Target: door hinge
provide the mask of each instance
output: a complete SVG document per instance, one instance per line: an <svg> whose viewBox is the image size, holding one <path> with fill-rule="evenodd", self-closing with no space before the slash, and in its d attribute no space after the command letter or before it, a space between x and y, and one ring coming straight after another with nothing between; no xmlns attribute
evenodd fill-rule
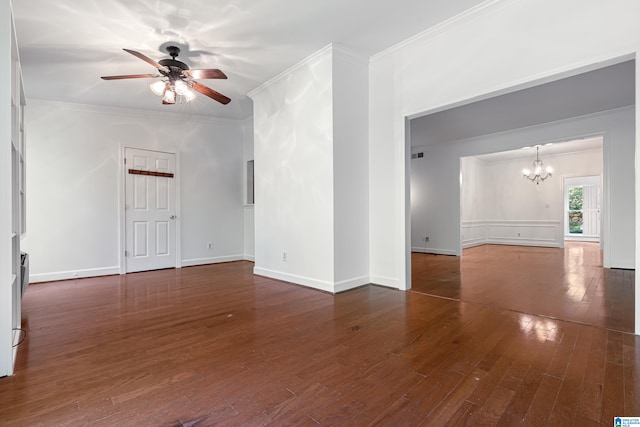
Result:
<svg viewBox="0 0 640 427"><path fill-rule="evenodd" d="M128 258L128 251L125 250L124 254L126 258L127 256Z"/></svg>

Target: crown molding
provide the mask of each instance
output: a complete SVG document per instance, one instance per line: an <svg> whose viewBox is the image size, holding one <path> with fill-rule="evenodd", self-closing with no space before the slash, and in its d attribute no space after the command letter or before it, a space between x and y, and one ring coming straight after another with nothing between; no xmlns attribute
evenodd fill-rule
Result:
<svg viewBox="0 0 640 427"><path fill-rule="evenodd" d="M337 44L333 43L332 45L334 54L350 61L351 62L356 64L368 66L369 62L368 58L342 45Z"/></svg>
<svg viewBox="0 0 640 427"><path fill-rule="evenodd" d="M446 32L467 22L472 19L474 19L481 14L494 11L522 0L487 0L483 2L435 25L390 47L371 56L370 63L394 53L399 50L407 46L419 41L425 40Z"/></svg>
<svg viewBox="0 0 640 427"><path fill-rule="evenodd" d="M71 110L96 113L122 116L122 115L169 120L177 120L203 123L234 124L240 124L250 118L232 119L189 114L166 112L128 108L109 106L65 102L34 98L27 98L26 107L33 105L52 106L64 107Z"/></svg>
<svg viewBox="0 0 640 427"><path fill-rule="evenodd" d="M325 59L331 52L333 48L333 44L330 43L321 49L315 52L309 56L290 67L286 69L249 92L247 94L248 97L253 99L254 96L270 86L283 79L292 73L302 68L307 65L319 60Z"/></svg>
<svg viewBox="0 0 640 427"><path fill-rule="evenodd" d="M253 99L254 96L298 70L309 64L325 59L331 54L334 48L334 44L330 43L324 47L273 77L246 94L249 98Z"/></svg>
<svg viewBox="0 0 640 427"><path fill-rule="evenodd" d="M283 71L254 89L247 93L247 97L252 98L265 89L285 78L291 74L309 64L311 64L317 61L323 60L332 55L335 55L360 65L368 66L368 59L344 46L335 43L331 43L292 66Z"/></svg>

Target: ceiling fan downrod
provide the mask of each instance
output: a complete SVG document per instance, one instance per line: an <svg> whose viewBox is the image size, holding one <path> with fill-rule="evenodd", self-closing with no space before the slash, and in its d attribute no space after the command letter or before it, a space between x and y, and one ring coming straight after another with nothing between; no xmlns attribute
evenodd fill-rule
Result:
<svg viewBox="0 0 640 427"><path fill-rule="evenodd" d="M179 55L180 51L180 48L176 46L168 46L167 45L166 50L171 57L175 60L175 58Z"/></svg>

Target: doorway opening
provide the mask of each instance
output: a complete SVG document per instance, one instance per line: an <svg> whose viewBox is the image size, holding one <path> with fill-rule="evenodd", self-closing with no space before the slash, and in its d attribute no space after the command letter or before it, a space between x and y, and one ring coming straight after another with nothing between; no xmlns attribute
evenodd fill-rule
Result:
<svg viewBox="0 0 640 427"><path fill-rule="evenodd" d="M465 157L460 157L460 236L462 249L485 244L498 244L520 246L563 247L565 240L599 242L601 226L603 219L601 181L603 174L603 136L596 136L588 138L581 137L571 141L544 145L544 159L555 169L549 179L537 184L522 178L522 168L530 165L532 147Z"/></svg>
<svg viewBox="0 0 640 427"><path fill-rule="evenodd" d="M563 193L564 203L564 238L568 241L583 241L600 242L601 218L601 195L600 176L580 176L578 177L568 177L564 179L563 184L564 189Z"/></svg>
<svg viewBox="0 0 640 427"><path fill-rule="evenodd" d="M625 98L621 88L628 92L635 79L635 61L629 61L530 88L413 118L407 131L411 135L410 153L417 156L410 162L410 241L414 291L427 285L445 287L445 279L455 283L456 274L470 282L485 276L485 270L464 274L460 266L464 257L449 257L443 278L430 276L432 264L417 265L416 261L432 260L435 256L425 257L421 253L462 255L464 250L509 249L525 260L540 252L540 261L564 255L565 234L583 239L597 237L602 246L584 242L568 242L566 246L586 245L604 256L599 268L623 267L631 264L633 239L621 233L622 225L632 221L632 210L618 207L633 204L633 194L627 199L609 191L611 182L632 172L632 125L634 100L627 98L613 110L609 104L597 110L597 103L589 102L588 106L595 109L586 113L584 97L593 93L592 87L609 86L608 96L615 100ZM569 222L569 210L564 205L564 177L598 176L602 184L586 203L590 210L579 208L581 217L595 213L596 219L587 223L597 227L595 231L584 228L565 233L565 222ZM538 185L516 186L527 182L522 177L523 167L531 167L531 158L523 163L515 158L496 158L493 153L519 149L537 144L545 145L539 154L555 171L552 178ZM533 119L549 112L561 89L568 104L561 109L566 116L537 122ZM523 117L531 122L523 123L503 119L510 109L504 107L503 101L529 109ZM581 146L571 155L552 152L571 143ZM502 290L516 301L520 298L516 287L505 286ZM494 282L507 285L519 282L517 269L513 275L513 282L499 278ZM600 149L584 149L588 140L598 140ZM497 117L504 127L487 129ZM471 159L470 170L464 171L464 158ZM616 77L608 72L624 72L625 78ZM430 271L421 276L420 266ZM478 159L486 154L495 158ZM452 127L451 123L470 124ZM482 123L482 130L472 125ZM475 190L465 194L465 187ZM433 288L424 291L435 295ZM533 99L550 101L529 102ZM617 219L612 222L612 211ZM484 260L477 265L488 265ZM461 288L454 291L464 294Z"/></svg>

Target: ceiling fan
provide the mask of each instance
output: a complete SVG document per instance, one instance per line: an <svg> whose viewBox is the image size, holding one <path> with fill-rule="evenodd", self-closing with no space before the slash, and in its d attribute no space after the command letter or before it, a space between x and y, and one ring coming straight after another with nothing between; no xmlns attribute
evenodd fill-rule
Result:
<svg viewBox="0 0 640 427"><path fill-rule="evenodd" d="M187 102L196 97L195 91L207 96L223 104L228 104L231 99L193 79L227 79L226 75L219 69L190 69L188 65L176 59L181 49L175 46L167 46L167 51L171 58L162 59L157 62L139 52L128 49L122 49L158 69L159 74L138 74L107 76L100 77L105 80L133 79L138 78L162 78L150 85L152 91L162 97L162 104L175 104L178 97L183 97Z"/></svg>

